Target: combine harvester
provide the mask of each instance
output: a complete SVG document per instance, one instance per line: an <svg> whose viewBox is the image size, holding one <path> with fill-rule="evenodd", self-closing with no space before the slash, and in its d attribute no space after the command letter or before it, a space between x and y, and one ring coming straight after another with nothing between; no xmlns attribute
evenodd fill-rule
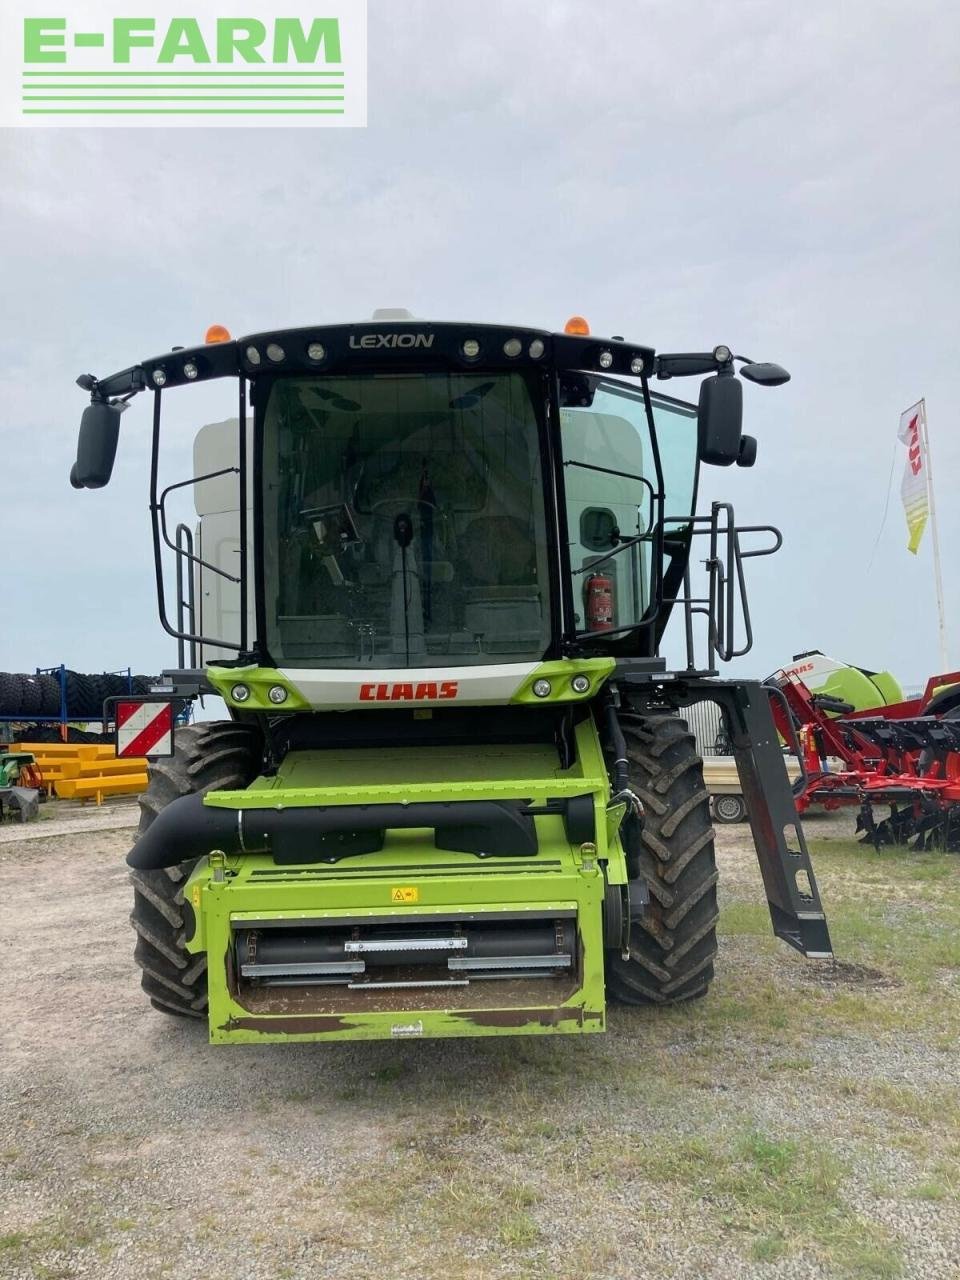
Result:
<svg viewBox="0 0 960 1280"><path fill-rule="evenodd" d="M833 678L824 681L822 666L795 661L793 666L782 671L768 682L781 692L770 700L778 730L785 740L799 740L805 775L793 785L799 814L816 804L829 810L852 805L859 807L857 827L874 846L913 844L914 849L960 850L960 671L932 677L919 698L885 701L886 695L901 692L891 677L832 662ZM878 820L876 807L890 810ZM811 689L806 680L820 680L817 688ZM853 694L848 701L837 694ZM807 660L823 655L802 655Z"/></svg>
<svg viewBox="0 0 960 1280"><path fill-rule="evenodd" d="M743 560L775 550L781 538L770 526L737 529L729 503L695 515L699 465L753 465L757 441L742 433L742 376L761 386L787 382L784 369L734 356L728 347L674 356L619 339L596 338L579 318L560 333L516 327L424 322L390 311L363 323L261 333L236 341L218 325L201 346L167 352L107 377L78 379L89 395L71 479L76 488L102 488L112 475L122 409L141 391L153 395L151 507L161 623L196 659L164 675L171 698L220 693L231 718L177 730L174 755L154 763L132 853L136 955L148 997L163 1012L206 1018L215 1043L598 1032L606 1027L606 997L636 1004L687 1001L708 991L717 949L717 868L701 761L680 709L708 698L720 704L746 796L774 933L808 956L830 956L828 931L763 685L717 679L718 665L750 648ZM196 443L197 529L170 527L170 494L159 482L162 408L171 392L221 378L236 384L234 424ZM687 667L670 672L658 649L677 604L687 635ZM654 392L649 380L702 375L698 407ZM688 572L695 537L706 542L708 588L694 597ZM162 563L173 552L177 569L177 612L168 611ZM706 660L694 660L694 621L706 619Z"/></svg>

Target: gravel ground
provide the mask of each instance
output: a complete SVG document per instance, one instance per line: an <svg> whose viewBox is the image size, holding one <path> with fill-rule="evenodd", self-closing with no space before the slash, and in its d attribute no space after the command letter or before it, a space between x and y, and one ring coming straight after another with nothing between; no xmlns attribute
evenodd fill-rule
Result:
<svg viewBox="0 0 960 1280"><path fill-rule="evenodd" d="M802 1280L857 1276L960 1277L960 1151L956 1023L933 979L956 980L946 963L913 988L882 933L873 952L849 923L844 968L809 964L766 935L756 866L745 827L720 828L724 921L719 977L707 999L677 1012L613 1009L606 1037L211 1048L201 1026L161 1017L142 1000L133 962L124 856L131 835L85 815L80 831L23 832L0 847L0 913L7 981L0 992L0 1275L6 1280L74 1277L199 1280L463 1277L690 1277ZM848 865L824 855L820 884L843 900L840 922L858 920ZM911 905L902 864L864 862L865 874L890 877L890 898ZM811 839L847 833L844 819L810 822ZM937 898L960 891L952 866Z"/></svg>
<svg viewBox="0 0 960 1280"><path fill-rule="evenodd" d="M39 819L25 824L10 822L0 826L0 844L19 844L38 839L49 839L53 836L77 835L95 831L119 830L135 828L139 821L139 804L134 800L124 798L105 802L101 807L81 802L51 802L41 807Z"/></svg>

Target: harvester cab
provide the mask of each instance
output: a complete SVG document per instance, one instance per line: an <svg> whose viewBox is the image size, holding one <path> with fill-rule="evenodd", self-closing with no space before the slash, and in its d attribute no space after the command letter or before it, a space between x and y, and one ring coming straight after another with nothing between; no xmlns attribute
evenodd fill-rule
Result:
<svg viewBox="0 0 960 1280"><path fill-rule="evenodd" d="M718 663L748 651L751 635L743 562L780 546L773 527L737 528L729 503L695 514L699 465L753 465L757 442L742 433L742 376L764 386L788 380L782 368L734 357L728 348L669 356L624 340L595 338L578 318L561 333L514 327L424 322L386 311L368 323L268 332L235 341L217 327L202 346L175 350L106 378L77 380L90 393L71 479L76 488L101 488L111 475L123 408L141 391L152 392L151 512L161 624L179 642L179 666L163 674L169 694L220 693L231 719L181 728L174 756L154 762L132 865L137 957L145 990L159 1010L207 1018L213 1042L600 1031L608 996L631 1003L667 1003L703 995L714 972L717 870L700 759L680 709L708 698L720 704L738 764L775 933L808 956L830 955L829 937L765 691L755 682L718 680ZM236 423L198 437L194 478L160 487L162 405L172 390L225 377L237 383ZM659 645L673 608L683 615L686 667L668 672ZM697 407L652 390L649 380L702 375ZM200 527L170 526L171 494L194 485ZM707 586L696 595L689 567L698 540L706 552Z"/></svg>

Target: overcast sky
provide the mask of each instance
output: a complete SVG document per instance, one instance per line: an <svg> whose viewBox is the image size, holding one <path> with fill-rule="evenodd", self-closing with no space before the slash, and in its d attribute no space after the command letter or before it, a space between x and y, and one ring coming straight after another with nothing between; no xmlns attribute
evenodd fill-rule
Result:
<svg viewBox="0 0 960 1280"><path fill-rule="evenodd" d="M916 559L909 554L899 497L900 451L887 521L872 564L901 410L926 396L936 475L952 657L960 666L960 514L958 188L960 10L947 0L809 0L803 5L682 0L521 0L473 5L442 0L369 0L369 127L364 130L5 130L0 137L3 277L0 378L3 555L0 669L21 670L63 662L81 670L172 665L176 650L157 624L147 514L149 402L143 397L126 415L114 483L105 492L74 492L67 483L84 396L73 384L79 372L107 373L180 344L195 343L215 320L239 334L269 327L363 319L377 306L409 306L418 316L560 327L573 311L587 315L596 333L617 334L667 350L709 349L717 343L788 366L794 381L777 391L745 386L747 428L761 439L756 469L707 471L706 495L733 499L742 522L776 522L785 532L782 553L749 565L757 647L741 667L761 675L810 646L917 683L939 666L929 533ZM169 479L187 475L194 427L230 415L233 393L224 383L167 397Z"/></svg>

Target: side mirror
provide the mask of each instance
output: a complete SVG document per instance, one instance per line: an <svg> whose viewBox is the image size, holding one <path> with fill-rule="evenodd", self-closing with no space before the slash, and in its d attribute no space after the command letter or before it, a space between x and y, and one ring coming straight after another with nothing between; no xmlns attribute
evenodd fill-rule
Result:
<svg viewBox="0 0 960 1280"><path fill-rule="evenodd" d="M116 455L122 407L99 400L88 406L83 413L78 437L77 458L70 474L70 481L73 487L94 489L104 487L110 480Z"/></svg>
<svg viewBox="0 0 960 1280"><path fill-rule="evenodd" d="M742 424L742 383L731 373L725 372L703 380L700 389L698 412L698 454L701 461L711 465L728 466L738 461L740 455Z"/></svg>
<svg viewBox="0 0 960 1280"><path fill-rule="evenodd" d="M756 462L758 444L756 438L746 434L741 437L739 454L737 460L737 466L747 468L752 467Z"/></svg>
<svg viewBox="0 0 960 1280"><path fill-rule="evenodd" d="M742 376L757 384L767 386L781 386L790 380L790 374L780 365L770 362L751 362L741 365L740 372Z"/></svg>

